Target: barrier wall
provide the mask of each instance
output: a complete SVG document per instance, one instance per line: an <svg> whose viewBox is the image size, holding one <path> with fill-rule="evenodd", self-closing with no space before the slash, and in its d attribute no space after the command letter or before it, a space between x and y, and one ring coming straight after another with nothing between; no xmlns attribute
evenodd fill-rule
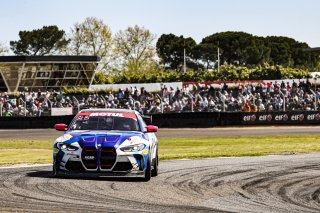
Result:
<svg viewBox="0 0 320 213"><path fill-rule="evenodd" d="M156 114L152 115L152 124L161 127L170 127L175 128L192 127L194 128L199 127L210 127L217 126L219 125L220 113L218 112L186 112L182 113L176 113Z"/></svg>
<svg viewBox="0 0 320 213"><path fill-rule="evenodd" d="M64 123L69 124L72 120L74 116L75 115L71 115L66 116L51 116L31 117L0 117L0 129L22 129L41 128L53 128L56 123Z"/></svg>
<svg viewBox="0 0 320 213"><path fill-rule="evenodd" d="M320 124L320 112L316 111L302 111L300 112L278 112L262 113L226 112L193 112L157 114L152 115L152 124L160 127L173 128L188 128L186 127L197 128L223 126L267 125L315 125ZM61 123L69 124L72 120L74 116L70 116L30 117L0 117L0 129L15 129L38 128L53 128L54 124Z"/></svg>
<svg viewBox="0 0 320 213"><path fill-rule="evenodd" d="M242 113L241 122L242 125L276 125L283 124L288 125L293 124L291 125L316 124L320 124L320 112L316 111L302 111L300 112L289 112L267 113Z"/></svg>

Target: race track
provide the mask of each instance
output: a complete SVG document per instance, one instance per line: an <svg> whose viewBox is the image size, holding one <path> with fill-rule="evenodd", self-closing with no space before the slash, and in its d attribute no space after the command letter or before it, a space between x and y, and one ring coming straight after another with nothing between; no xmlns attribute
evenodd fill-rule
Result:
<svg viewBox="0 0 320 213"><path fill-rule="evenodd" d="M320 135L320 126L260 126L258 127L230 127L208 128L184 128L180 129L172 128L160 128L157 134L157 138L166 138L183 137L187 138L192 137L230 137L253 136L273 136L296 135ZM0 140L7 139L51 139L53 140L63 134L63 132L60 132L53 129L23 129L25 130L17 129L0 130Z"/></svg>
<svg viewBox="0 0 320 213"><path fill-rule="evenodd" d="M311 154L285 155L279 155L260 157L223 158L188 160L160 161L159 176L153 178L148 182L142 182L138 179L82 178L51 178L51 165L43 166L0 168L0 212L131 212L291 212L320 212L320 152ZM160 129L157 137L205 137L290 135L319 135L320 127L314 126L307 127L267 127L191 129ZM48 129L46 130L0 130L0 140L9 139L53 139L63 133Z"/></svg>
<svg viewBox="0 0 320 213"><path fill-rule="evenodd" d="M145 183L134 179L79 179L75 178L61 179L51 178L51 166L24 168L12 168L0 169L0 211L33 212L39 211L92 212L201 212L311 212L320 212L320 154L303 154L301 155L291 155L258 157L224 158L192 160L160 161L160 175Z"/></svg>

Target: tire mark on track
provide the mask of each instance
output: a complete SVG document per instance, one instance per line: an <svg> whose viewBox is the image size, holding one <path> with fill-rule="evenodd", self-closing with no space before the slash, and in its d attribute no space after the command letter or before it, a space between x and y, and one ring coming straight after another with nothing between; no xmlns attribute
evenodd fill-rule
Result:
<svg viewBox="0 0 320 213"><path fill-rule="evenodd" d="M99 178L95 179L89 178L62 178L54 179L50 177L50 167L28 168L18 168L2 170L0 174L0 211L47 211L58 212L62 211L75 212L151 212L258 212L320 212L320 164L320 153L303 157L299 155L291 156L276 156L251 158L215 159L188 161L188 165L182 161L167 161L161 162L160 175L147 182L141 182L136 180Z"/></svg>

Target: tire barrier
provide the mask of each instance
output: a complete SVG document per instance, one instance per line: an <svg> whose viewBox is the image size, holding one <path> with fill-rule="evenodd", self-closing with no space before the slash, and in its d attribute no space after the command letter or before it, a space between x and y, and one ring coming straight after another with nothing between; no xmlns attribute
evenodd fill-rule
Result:
<svg viewBox="0 0 320 213"><path fill-rule="evenodd" d="M290 112L259 112L255 113L235 112L187 112L177 113L155 114L152 115L152 124L160 127L171 128L200 128L222 126L239 126L252 125L250 126L259 125L315 125L320 124L320 111L300 111ZM75 115L69 115L67 116L53 116L31 117L0 117L0 129L21 129L44 128L53 128L54 124L61 123L69 124Z"/></svg>

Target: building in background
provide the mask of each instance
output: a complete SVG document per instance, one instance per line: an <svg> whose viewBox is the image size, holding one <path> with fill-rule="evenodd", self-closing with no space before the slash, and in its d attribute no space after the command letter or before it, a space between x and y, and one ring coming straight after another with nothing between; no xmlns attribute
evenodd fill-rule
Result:
<svg viewBox="0 0 320 213"><path fill-rule="evenodd" d="M37 91L60 90L65 87L84 86L89 87L92 83L98 63L100 59L96 56L0 56L0 91L16 92L19 91Z"/></svg>

